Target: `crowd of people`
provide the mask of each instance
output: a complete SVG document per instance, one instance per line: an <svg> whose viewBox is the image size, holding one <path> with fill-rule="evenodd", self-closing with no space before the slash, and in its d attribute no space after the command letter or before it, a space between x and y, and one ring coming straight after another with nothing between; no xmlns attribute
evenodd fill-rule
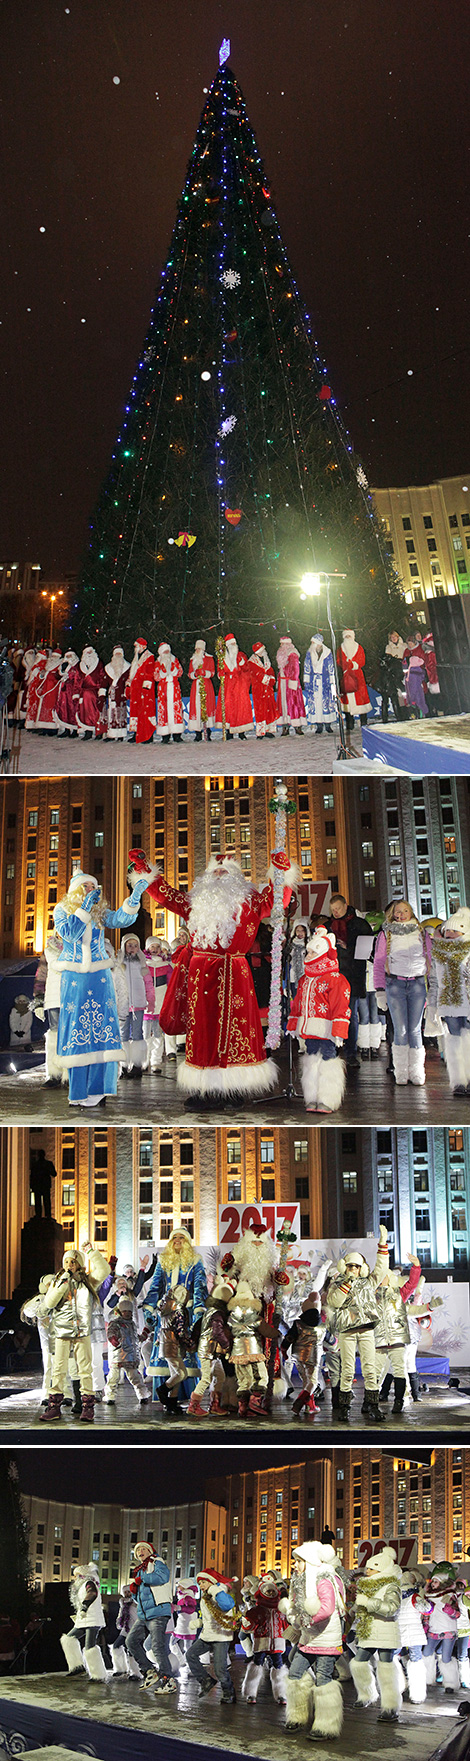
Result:
<svg viewBox="0 0 470 1761"><path fill-rule="evenodd" d="M217 658L207 652L205 639L197 640L188 667L188 697L182 695L183 666L167 641L161 641L155 656L143 636L136 638L132 660L126 659L122 645L114 645L110 658L104 662L90 642L79 655L72 649L9 646L6 657L9 718L29 732L148 744L154 740L180 743L187 732L197 740L210 739L214 730L228 738L273 738L277 735L334 732L338 721L337 683L333 655L320 632L313 634L303 661L290 636L281 636L276 655L277 675L263 641L254 641L251 654L244 654L232 632L224 638ZM365 682L366 654L353 629L343 629L336 656L341 701L348 729L379 712L387 723L391 706L395 719L438 713L440 693L432 633L418 631L406 641L394 630L389 637L379 667L374 689Z"/></svg>
<svg viewBox="0 0 470 1761"><path fill-rule="evenodd" d="M326 1528L320 1540L308 1540L293 1548L290 1580L277 1568L246 1575L241 1584L210 1566L172 1586L169 1566L149 1541L137 1542L133 1549L129 1583L121 1591L113 1636L106 1644L106 1618L101 1595L99 1568L93 1563L73 1566L71 1584L72 1628L60 1638L70 1675L83 1674L105 1685L116 1676L161 1695L179 1692L194 1678L201 1698L220 1685L222 1704L232 1705L236 1699L232 1657L246 1660L241 1681L241 1702L254 1705L262 1682L269 1685L275 1705L285 1709L285 1730L307 1732L312 1740L338 1739L344 1722L343 1685L352 1681L360 1711L379 1701L379 1721L397 1723L405 1694L412 1705L423 1705L438 1679L443 1693L454 1694L470 1687L468 1651L470 1634L470 1586L448 1560L401 1570L394 1545L381 1542L362 1567L347 1571L336 1551L333 1532Z"/></svg>
<svg viewBox="0 0 470 1761"><path fill-rule="evenodd" d="M108 1259L91 1241L65 1248L61 1270L41 1276L37 1292L23 1303L20 1320L39 1333L43 1367L41 1419L60 1421L67 1408L83 1422L93 1422L96 1401L120 1407L123 1381L130 1383L138 1404L148 1406L148 1419L185 1417L195 1423L228 1420L234 1415L248 1421L263 1419L289 1399L293 1421L347 1423L359 1364L364 1387L361 1418L374 1425L384 1422L392 1383L394 1388L393 1415L421 1399L416 1357L420 1339L430 1336L433 1310L442 1299L427 1295L418 1257L410 1253L406 1266L391 1266L386 1231L382 1225L372 1266L352 1242L335 1265L325 1260L318 1267L290 1236L287 1250L279 1236L276 1242L264 1225L253 1222L226 1254L214 1245L201 1252L181 1224L151 1258L144 1256L139 1268Z"/></svg>
<svg viewBox="0 0 470 1761"><path fill-rule="evenodd" d="M279 1045L290 1037L298 1043L302 1093L306 1112L337 1113L342 1104L347 1076L379 1057L383 1039L388 1039L389 1070L397 1085L426 1083L425 1041L431 1039L440 1048L453 1094L470 1094L470 908L460 906L448 920L426 927L405 898L393 901L373 926L339 893L332 894L327 915L304 919L298 913L297 870L283 851L274 851L264 888L253 887L231 853L214 856L188 895L169 885L141 851L130 851L127 898L115 912L104 902L98 880L79 869L72 874L68 892L54 910L54 928L38 964L33 999L16 996L10 1018L11 1045L30 1045L33 1011L46 1022L46 1083L52 1087L68 1081L70 1105L94 1108L116 1092L118 1076L141 1080L144 1070L160 1074L171 1059L185 1106L193 1108L221 1107L275 1090L280 1077L278 1063L267 1053L275 1043L268 1032L273 1006L273 913L276 883L281 886L285 914L279 980ZM155 905L180 917L180 927L171 947L162 935L149 935L142 950L134 925L144 891ZM109 928L123 931L117 954L106 932Z"/></svg>

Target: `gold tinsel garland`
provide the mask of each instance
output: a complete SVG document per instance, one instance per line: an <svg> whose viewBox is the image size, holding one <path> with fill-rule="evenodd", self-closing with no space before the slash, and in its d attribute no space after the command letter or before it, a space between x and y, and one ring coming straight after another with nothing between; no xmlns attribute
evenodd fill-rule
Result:
<svg viewBox="0 0 470 1761"><path fill-rule="evenodd" d="M361 1645L369 1638L374 1620L394 1618L394 1615L383 1614L379 1611L356 1609L355 1625L357 1638ZM367 1598L375 1595L377 1591L388 1587L394 1580L389 1578L379 1579L369 1579L363 1578L357 1586L358 1591Z"/></svg>
<svg viewBox="0 0 470 1761"><path fill-rule="evenodd" d="M210 1618L225 1632L232 1635L237 1618L236 1608L229 1612L225 1612L217 1608L215 1601L211 1598L208 1592L204 1591L202 1594L202 1601Z"/></svg>
<svg viewBox="0 0 470 1761"><path fill-rule="evenodd" d="M447 942L440 946L436 937L433 942L433 956L445 967L443 989L437 1006L440 1010L444 1005L458 1007L462 1000L459 978L459 969L461 964L470 954L470 942Z"/></svg>

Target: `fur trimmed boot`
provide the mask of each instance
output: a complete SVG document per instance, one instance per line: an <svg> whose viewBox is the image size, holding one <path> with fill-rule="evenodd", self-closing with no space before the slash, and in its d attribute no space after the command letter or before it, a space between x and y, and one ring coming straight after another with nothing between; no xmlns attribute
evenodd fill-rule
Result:
<svg viewBox="0 0 470 1761"><path fill-rule="evenodd" d="M314 1689L314 1721L309 1736L310 1740L322 1740L326 1738L334 1738L340 1735L343 1721L343 1698L339 1682L333 1679L328 1683Z"/></svg>
<svg viewBox="0 0 470 1761"><path fill-rule="evenodd" d="M222 1418L227 1417L228 1409L224 1409L222 1406L221 1396L219 1391L216 1390L211 1393L209 1404L209 1413L211 1417Z"/></svg>
<svg viewBox="0 0 470 1761"><path fill-rule="evenodd" d="M241 1693L243 1698L250 1704L255 1704L263 1672L263 1665L255 1664L252 1660L248 1663L243 1680Z"/></svg>
<svg viewBox="0 0 470 1761"><path fill-rule="evenodd" d="M190 1419L207 1419L207 1414L205 1411L199 1398L193 1390L190 1398L188 1406L186 1410L186 1417Z"/></svg>
<svg viewBox="0 0 470 1761"><path fill-rule="evenodd" d="M270 1675L271 1687L274 1700L276 1704L283 1706L287 1705L287 1693L288 1671L286 1665L282 1664L280 1668L271 1668Z"/></svg>
<svg viewBox="0 0 470 1761"><path fill-rule="evenodd" d="M423 1704L426 1699L426 1691L427 1687L426 1676L426 1670L423 1658L414 1660L409 1659L406 1665L406 1671L408 1683L409 1699L412 1704Z"/></svg>
<svg viewBox="0 0 470 1761"><path fill-rule="evenodd" d="M307 1111L316 1111L321 1068L324 1063L320 1052L303 1056L301 1063L301 1081L304 1100Z"/></svg>
<svg viewBox="0 0 470 1761"><path fill-rule="evenodd" d="M470 1688L470 1659L467 1653L467 1656L457 1661L458 1663L460 1685L468 1691Z"/></svg>
<svg viewBox="0 0 470 1761"><path fill-rule="evenodd" d="M113 1667L113 1676L126 1677L127 1679L128 1673L127 1654L125 1645L117 1646L112 1644L109 1648Z"/></svg>
<svg viewBox="0 0 470 1761"><path fill-rule="evenodd" d="M379 1391L378 1390L366 1390L365 1392L362 1410L367 1420L372 1423L381 1423L385 1421L386 1414L381 1410L379 1402Z"/></svg>
<svg viewBox="0 0 470 1761"><path fill-rule="evenodd" d="M291 1410L293 1415L298 1418L302 1416L303 1408L307 1406L309 1402L309 1393L303 1388L294 1401Z"/></svg>
<svg viewBox="0 0 470 1761"><path fill-rule="evenodd" d="M62 1416L61 1409L63 1398L62 1393L57 1394L49 1394L47 1407L39 1413L39 1417L41 1421L48 1420L61 1420Z"/></svg>
<svg viewBox="0 0 470 1761"><path fill-rule="evenodd" d="M427 1655L423 1653L423 1660L425 1667L426 1681L427 1687L433 1687L436 1683L436 1658L435 1651Z"/></svg>
<svg viewBox="0 0 470 1761"><path fill-rule="evenodd" d="M396 1721L402 1705L402 1698L396 1661L388 1662L378 1660L377 1665L377 1681L380 1693L381 1708L378 1716L380 1721Z"/></svg>
<svg viewBox="0 0 470 1761"><path fill-rule="evenodd" d="M84 1657L85 1665L92 1680L102 1682L108 1680L108 1672L106 1669L101 1649L97 1643L94 1646L84 1652Z"/></svg>
<svg viewBox="0 0 470 1761"><path fill-rule="evenodd" d="M72 1631L61 1635L60 1641L66 1660L69 1673L73 1675L80 1673L86 1673L82 1650L78 1640Z"/></svg>
<svg viewBox="0 0 470 1761"><path fill-rule="evenodd" d="M316 1112L327 1113L339 1111L343 1100L346 1083L346 1073L344 1061L338 1057L328 1060L322 1059L319 1076L317 1101Z"/></svg>
<svg viewBox="0 0 470 1761"><path fill-rule="evenodd" d="M392 1048L392 1061L396 1084L400 1086L407 1084L409 1075L409 1061L410 1049L408 1045L400 1046L394 1042Z"/></svg>
<svg viewBox="0 0 470 1761"><path fill-rule="evenodd" d="M265 1400L266 1390L263 1388L254 1390L250 1393L248 1405L248 1415L257 1419L267 1417L267 1410Z"/></svg>
<svg viewBox="0 0 470 1761"><path fill-rule="evenodd" d="M459 1689L460 1685L459 1665L456 1657L452 1656L448 1662L444 1662L441 1657L440 1666L444 1690L447 1693L457 1693Z"/></svg>
<svg viewBox="0 0 470 1761"><path fill-rule="evenodd" d="M128 1677L136 1678L140 1681L142 1678L139 1666L133 1656L128 1652L126 1646L126 1654L128 1670Z"/></svg>
<svg viewBox="0 0 470 1761"><path fill-rule="evenodd" d="M423 1086L425 1082L425 1049L422 1045L421 1047L409 1049L409 1081L416 1086Z"/></svg>
<svg viewBox="0 0 470 1761"><path fill-rule="evenodd" d="M95 1399L94 1394L90 1394L82 1393L82 1403L81 1422L90 1423L94 1423L94 1411Z"/></svg>
<svg viewBox="0 0 470 1761"><path fill-rule="evenodd" d="M302 1677L294 1678L288 1675L286 1690L287 1715L285 1729L290 1730L305 1729L309 1730L312 1722L314 1703L314 1690L313 1681L310 1671L306 1671Z"/></svg>
<svg viewBox="0 0 470 1761"><path fill-rule="evenodd" d="M378 1701L378 1694L374 1672L370 1662L366 1660L359 1660L352 1656L350 1663L351 1674L357 1693L357 1704L366 1707Z"/></svg>
<svg viewBox="0 0 470 1761"><path fill-rule="evenodd" d="M462 1094L466 1092L467 1081L464 1042L465 1038L464 1034L456 1035L446 1033L443 1040L444 1057L450 1084L453 1093Z"/></svg>

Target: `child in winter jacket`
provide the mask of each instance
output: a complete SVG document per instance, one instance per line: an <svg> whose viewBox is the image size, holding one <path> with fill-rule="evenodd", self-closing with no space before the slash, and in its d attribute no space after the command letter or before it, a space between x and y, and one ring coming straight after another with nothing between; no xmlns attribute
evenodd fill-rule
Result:
<svg viewBox="0 0 470 1761"><path fill-rule="evenodd" d="M335 1663L343 1651L342 1630L345 1612L344 1586L338 1571L338 1563L333 1546L311 1540L294 1549L294 1568L287 1602L280 1602L280 1612L285 1613L297 1640L296 1652L291 1660L287 1684L287 1730L309 1729L313 1719L312 1734L315 1738L340 1736L343 1719L343 1704L340 1683L335 1677ZM315 1686L312 1679L313 1666L315 1670Z"/></svg>
<svg viewBox="0 0 470 1761"><path fill-rule="evenodd" d="M109 1373L104 1396L105 1404L115 1404L115 1392L119 1382L120 1370L123 1369L127 1378L133 1387L140 1405L150 1402L151 1396L149 1384L145 1384L139 1369L140 1359L140 1350L138 1333L133 1314L133 1299L131 1295L122 1294L110 1314L107 1327Z"/></svg>
<svg viewBox="0 0 470 1761"><path fill-rule="evenodd" d="M207 1693L215 1685L214 1678L207 1670L207 1664L201 1660L211 1651L216 1680L222 1685L222 1703L230 1704L235 1702L235 1692L228 1664L228 1651L237 1619L237 1613L232 1581L209 1568L196 1575L201 1594L201 1605L200 1609L202 1625L200 1634L187 1651L186 1660L189 1671L199 1682L201 1695Z"/></svg>
<svg viewBox="0 0 470 1761"><path fill-rule="evenodd" d="M242 1696L250 1704L255 1704L263 1672L264 1663L268 1662L273 1698L277 1704L286 1705L287 1670L284 1661L287 1623L279 1607L286 1593L286 1585L276 1574L274 1570L264 1572L242 1617L241 1635L252 1634L252 1653L245 1672L242 1688Z"/></svg>
<svg viewBox="0 0 470 1761"><path fill-rule="evenodd" d="M15 998L9 1017L10 1043L11 1048L28 1048L31 1043L31 1038L33 1018L33 1012L31 999L25 995L21 994Z"/></svg>
<svg viewBox="0 0 470 1761"><path fill-rule="evenodd" d="M336 1055L336 1040L347 1041L350 1018L350 984L339 971L335 937L319 924L307 945L304 975L300 979L287 1024L288 1031L305 1040L307 1056L302 1061L301 1081L307 1111L325 1113L337 1111L343 1099L345 1080L344 1064Z"/></svg>
<svg viewBox="0 0 470 1761"><path fill-rule="evenodd" d="M208 1417L202 1405L202 1398L206 1390L210 1389L209 1411L212 1416L222 1416L221 1392L225 1378L224 1358L230 1354L234 1341L228 1318L227 1303L233 1294L233 1284L226 1282L220 1277L208 1298L198 1343L198 1353L201 1369L200 1377L191 1395L186 1416L191 1419L200 1419Z"/></svg>
<svg viewBox="0 0 470 1761"><path fill-rule="evenodd" d="M138 938L134 933L124 935L116 962L114 979L118 1001L118 1011L125 1062L121 1074L141 1079L143 1067L146 1061L146 1049L143 1032L144 1007L153 1007L154 992L150 975Z"/></svg>
<svg viewBox="0 0 470 1761"><path fill-rule="evenodd" d="M319 1349L318 1330L321 1326L321 1299L318 1293L311 1292L303 1298L301 1313L294 1321L284 1337L282 1344L283 1356L291 1347L292 1351L292 1360L297 1370L302 1386L301 1392L293 1402L292 1413L297 1417L303 1416L312 1421L318 1409L315 1403L314 1393L318 1378Z"/></svg>
<svg viewBox="0 0 470 1761"><path fill-rule="evenodd" d="M164 1003L166 992L173 970L168 943L155 936L148 936L145 946L145 958L151 983L151 996L147 998L144 1011L143 1033L147 1048L147 1061L145 1067L162 1074L164 1043L164 1035L159 1023L160 1011Z"/></svg>
<svg viewBox="0 0 470 1761"><path fill-rule="evenodd" d="M401 1606L401 1570L397 1563L394 1549L387 1545L368 1559L363 1576L358 1578L356 1590L356 1653L349 1663L360 1706L366 1706L380 1697L381 1706L379 1720L396 1721L402 1704L402 1697L398 1664L394 1654L399 1651L401 1642L398 1617ZM377 1654L376 1675L372 1665Z"/></svg>
<svg viewBox="0 0 470 1761"><path fill-rule="evenodd" d="M470 908L461 906L446 922L435 930L432 942L432 959L424 1031L426 1037L441 1034L444 1057L452 1090L459 1095L470 1093Z"/></svg>
<svg viewBox="0 0 470 1761"><path fill-rule="evenodd" d="M137 1603L137 1616L126 1642L129 1656L134 1659L142 1673L145 1687L152 1686L163 1692L169 1691L176 1686L171 1677L165 1636L168 1622L172 1613L169 1568L150 1542L136 1543L133 1551L136 1565L133 1582L133 1588ZM151 1638L151 1652L156 1664L149 1669L149 1657L143 1642L147 1633Z"/></svg>

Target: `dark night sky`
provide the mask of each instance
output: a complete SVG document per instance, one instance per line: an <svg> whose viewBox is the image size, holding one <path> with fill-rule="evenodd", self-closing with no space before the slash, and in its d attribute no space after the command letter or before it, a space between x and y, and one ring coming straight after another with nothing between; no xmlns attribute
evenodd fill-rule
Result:
<svg viewBox="0 0 470 1761"><path fill-rule="evenodd" d="M94 1447L90 1450L43 1448L6 1451L17 1461L21 1490L41 1497L80 1503L102 1502L130 1506L195 1501L204 1496L205 1485L208 1478L274 1465L299 1457L305 1460L305 1450L282 1448L275 1459L272 1449L177 1448L159 1445L148 1449Z"/></svg>
<svg viewBox="0 0 470 1761"><path fill-rule="evenodd" d="M3 0L0 25L0 178L2 213L0 313L1 448L0 508L3 560L40 562L49 573L77 568L99 485L106 472L163 263L204 97L216 72L222 35L232 37L231 67L240 82L276 202L281 228L343 414L371 481L381 485L427 481L468 468L468 334L469 330L468 113L469 17L458 0L295 0L69 0Z"/></svg>

